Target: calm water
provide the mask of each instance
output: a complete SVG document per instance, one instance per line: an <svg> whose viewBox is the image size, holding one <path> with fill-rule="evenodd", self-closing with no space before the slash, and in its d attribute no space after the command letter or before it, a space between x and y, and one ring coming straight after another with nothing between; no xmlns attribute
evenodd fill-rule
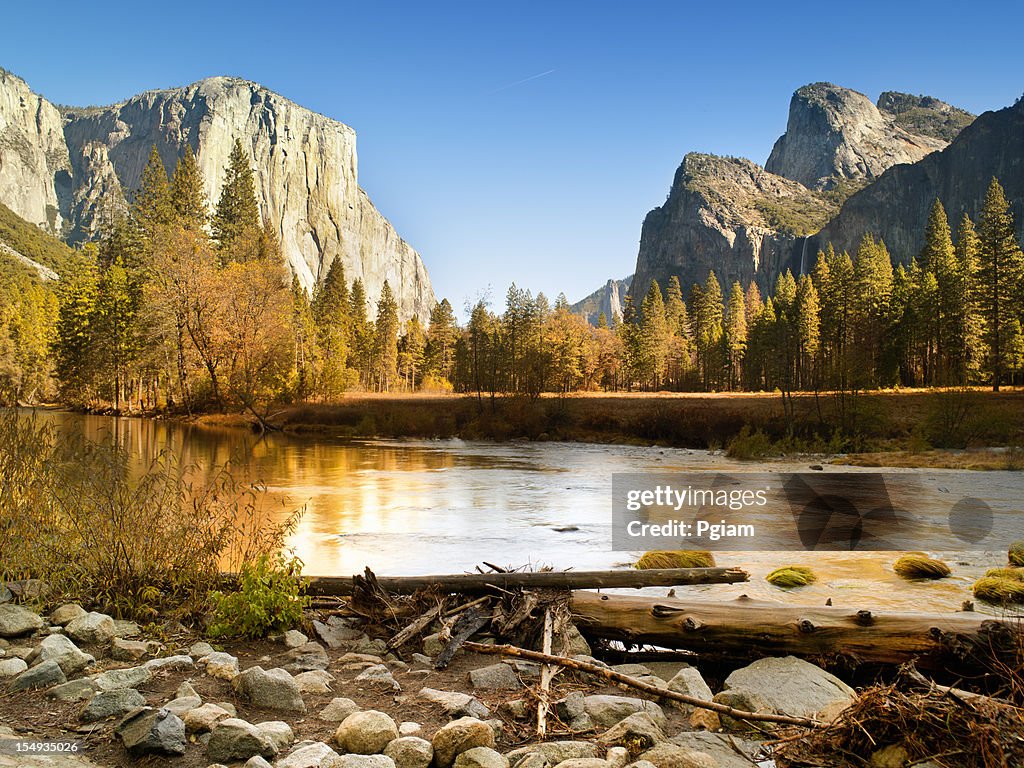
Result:
<svg viewBox="0 0 1024 768"><path fill-rule="evenodd" d="M640 553L611 552L611 476L613 472L697 470L786 471L807 470L807 462L739 462L706 451L556 443L505 443L407 440L341 441L280 435L260 437L242 431L204 429L166 422L51 412L45 415L65 427L76 426L93 438L112 437L142 463L167 448L203 469L231 460L245 480L265 484L271 496L291 509L304 506L305 512L290 544L305 563L307 574L349 575L369 566L380 575L415 575L464 572L485 561L505 566L529 564L579 569L625 566ZM1005 564L1005 552L940 553L954 568L954 576L937 583L907 583L894 575L890 567L896 553L736 553L717 553L718 564L741 566L752 574L748 584L677 588L678 595L721 600L742 594L792 603L823 604L828 597L837 606L915 610L955 610L970 594L970 584L989 567ZM1024 500L1024 472L919 471L924 503L950 493L979 496L1003 504ZM763 580L773 568L790 563L811 565L820 576L816 584L786 593Z"/></svg>

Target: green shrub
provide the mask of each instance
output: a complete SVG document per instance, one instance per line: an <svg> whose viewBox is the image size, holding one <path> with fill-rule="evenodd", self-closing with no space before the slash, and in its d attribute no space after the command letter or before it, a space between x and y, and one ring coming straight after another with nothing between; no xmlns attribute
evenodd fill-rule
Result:
<svg viewBox="0 0 1024 768"><path fill-rule="evenodd" d="M792 588L809 585L817 580L816 576L810 568L802 566L784 566L773 571L767 575L766 580L775 586L783 588Z"/></svg>
<svg viewBox="0 0 1024 768"><path fill-rule="evenodd" d="M305 583L301 576L302 562L297 557L287 558L280 552L272 556L263 553L253 562L243 564L238 577L238 590L228 593L216 592L212 594L214 605L213 618L208 629L209 636L214 639L233 638L256 639L264 637L271 633L291 629L301 622L304 608L309 604L309 598L303 594Z"/></svg>
<svg viewBox="0 0 1024 768"><path fill-rule="evenodd" d="M729 442L726 451L728 457L738 459L755 459L778 455L780 451L778 446L760 428L753 432L749 425L744 425L740 432Z"/></svg>

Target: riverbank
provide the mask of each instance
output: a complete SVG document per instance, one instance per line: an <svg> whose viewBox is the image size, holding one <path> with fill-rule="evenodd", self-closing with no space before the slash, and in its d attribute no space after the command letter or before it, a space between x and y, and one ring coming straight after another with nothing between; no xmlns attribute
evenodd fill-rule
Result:
<svg viewBox="0 0 1024 768"><path fill-rule="evenodd" d="M1015 451L963 454L963 449L1010 448L1024 444L1024 392L903 390L865 393L842 402L832 394L795 393L789 418L779 393L585 393L566 396L480 398L447 394L348 395L339 403L298 405L278 410L268 421L285 432L346 438L443 438L554 441L667 446L697 449L725 449L736 459L801 454L847 454L838 461L865 466L908 466L989 469L1015 469L1021 460ZM256 426L248 415L214 415L197 416L190 421L207 426Z"/></svg>

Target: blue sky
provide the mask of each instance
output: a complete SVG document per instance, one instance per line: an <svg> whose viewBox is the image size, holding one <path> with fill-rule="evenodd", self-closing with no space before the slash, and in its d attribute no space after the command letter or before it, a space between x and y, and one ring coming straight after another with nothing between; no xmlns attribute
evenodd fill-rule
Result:
<svg viewBox="0 0 1024 768"><path fill-rule="evenodd" d="M789 96L801 84L827 79L876 97L883 89L930 94L976 112L1008 105L1024 92L1024 7L1017 3L807 3L653 2L383 3L379 2L199 3L183 0L171 6L110 0L96 7L57 2L7 6L0 62L52 101L79 105L111 103L146 89L180 85L221 73L255 80L293 100L357 129L361 182L381 211L423 256L439 296L448 296L457 308L487 292L500 305L509 282L576 300L611 278L632 273L644 214L665 199L674 171L688 150L745 156L762 163L785 125Z"/></svg>

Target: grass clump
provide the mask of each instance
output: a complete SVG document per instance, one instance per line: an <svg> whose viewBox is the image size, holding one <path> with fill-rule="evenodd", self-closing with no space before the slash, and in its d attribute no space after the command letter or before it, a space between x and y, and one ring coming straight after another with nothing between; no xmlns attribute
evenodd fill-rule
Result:
<svg viewBox="0 0 1024 768"><path fill-rule="evenodd" d="M988 569L985 574L985 577L1007 578L1024 582L1024 568L1016 567L1001 567Z"/></svg>
<svg viewBox="0 0 1024 768"><path fill-rule="evenodd" d="M951 570L945 562L919 553L903 555L894 562L893 569L896 574L906 579L940 579L951 575Z"/></svg>
<svg viewBox="0 0 1024 768"><path fill-rule="evenodd" d="M989 603L996 604L1013 604L1024 603L1024 581L1014 578L995 576L984 576L976 581L972 589L975 597Z"/></svg>
<svg viewBox="0 0 1024 768"><path fill-rule="evenodd" d="M1010 565L1016 567L1020 567L1024 566L1024 540L1018 540L1011 544L1008 551L1008 560Z"/></svg>
<svg viewBox="0 0 1024 768"><path fill-rule="evenodd" d="M766 576L766 580L775 586L783 588L792 588L804 586L814 583L818 578L810 568L802 566L785 566L774 570Z"/></svg>
<svg viewBox="0 0 1024 768"><path fill-rule="evenodd" d="M715 567L715 561L712 553L705 551L683 550L675 550L673 551L651 551L644 553L637 562L635 567L642 570L655 569L690 568Z"/></svg>

